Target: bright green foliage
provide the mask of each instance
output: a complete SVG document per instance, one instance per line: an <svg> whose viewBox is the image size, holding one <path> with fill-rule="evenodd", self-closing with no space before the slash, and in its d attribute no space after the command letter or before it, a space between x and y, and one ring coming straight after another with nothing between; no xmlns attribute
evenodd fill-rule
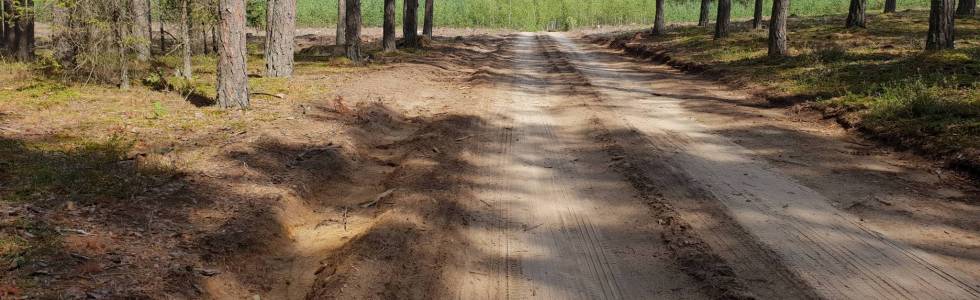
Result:
<svg viewBox="0 0 980 300"><path fill-rule="evenodd" d="M460 28L469 27L509 28L528 30L543 30L550 22L557 22L564 27L583 27L601 25L652 24L655 0L436 0L436 26L455 27ZM336 23L336 0L298 0L298 22L306 26L329 26ZM792 2L790 13L801 16L826 15L847 13L848 2L837 0L797 0ZM697 22L699 11L699 1L689 0L667 1L665 10L667 22ZM363 0L364 23L370 26L380 26L382 22L383 0ZM734 18L746 18L752 16L752 1L735 1L732 12ZM929 3L924 0L901 1L903 7L924 7ZM871 0L868 7L869 11L880 10L884 0ZM766 1L765 12L767 16L771 9L771 1ZM401 7L401 0L396 4Z"/></svg>

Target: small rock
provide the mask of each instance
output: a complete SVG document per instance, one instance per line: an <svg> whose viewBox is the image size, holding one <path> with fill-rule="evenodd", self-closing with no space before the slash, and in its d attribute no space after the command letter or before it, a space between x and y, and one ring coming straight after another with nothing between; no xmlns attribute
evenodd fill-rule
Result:
<svg viewBox="0 0 980 300"><path fill-rule="evenodd" d="M209 277L217 275L221 273L221 272L216 270L210 269L199 269L198 271L201 275Z"/></svg>

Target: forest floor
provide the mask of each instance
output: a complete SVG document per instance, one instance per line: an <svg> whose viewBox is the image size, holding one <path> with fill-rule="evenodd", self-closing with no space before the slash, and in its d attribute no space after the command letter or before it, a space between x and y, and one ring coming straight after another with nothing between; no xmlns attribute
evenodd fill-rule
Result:
<svg viewBox="0 0 980 300"><path fill-rule="evenodd" d="M371 64L357 68L331 56L330 35L313 32L303 36L296 74L291 80L251 77L255 106L247 112L226 112L191 100L209 98L214 62L199 57L194 82L160 75L126 91L98 85L64 85L37 78L25 65L3 64L13 72L0 72L0 200L0 297L65 298L371 299L492 298L937 298L980 298L980 192L974 179L943 171L941 163L876 144L803 106L771 106L767 100L708 76L691 74L592 43L594 38L573 34L446 33L430 43L428 51L375 55ZM260 74L261 64L252 62L250 72Z"/></svg>

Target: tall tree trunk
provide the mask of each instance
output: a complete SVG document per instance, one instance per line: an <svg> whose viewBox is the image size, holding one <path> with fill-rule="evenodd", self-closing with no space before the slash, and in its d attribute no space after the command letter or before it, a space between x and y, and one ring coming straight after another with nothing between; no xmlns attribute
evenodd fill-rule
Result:
<svg viewBox="0 0 980 300"><path fill-rule="evenodd" d="M35 38L34 25L34 5L33 0L21 0L20 13L17 19L17 30L15 31L17 35L17 49L16 56L19 61L32 61L34 58Z"/></svg>
<svg viewBox="0 0 980 300"><path fill-rule="evenodd" d="M897 0L885 0L884 7L884 13L895 13L897 9Z"/></svg>
<svg viewBox="0 0 980 300"><path fill-rule="evenodd" d="M245 0L219 0L219 44L217 74L217 104L224 108L234 108L247 109L250 103L248 90L245 22L246 21Z"/></svg>
<svg viewBox="0 0 980 300"><path fill-rule="evenodd" d="M149 59L150 55L150 45L152 41L150 35L153 30L146 30L150 27L149 20L149 0L133 0L130 2L132 6L131 9L133 16L133 21L131 25L132 29L132 33L135 43L134 47L137 59L140 61L145 61Z"/></svg>
<svg viewBox="0 0 980 300"><path fill-rule="evenodd" d="M3 0L4 10L3 8L4 23L5 27L3 39L6 52L12 56L16 53L18 40L17 37L17 15L15 7L17 3L12 0Z"/></svg>
<svg viewBox="0 0 980 300"><path fill-rule="evenodd" d="M195 40L193 36L194 36L195 29L193 7L193 0L186 0L188 3L187 27L188 39L192 55L195 54L194 49L194 44Z"/></svg>
<svg viewBox="0 0 980 300"><path fill-rule="evenodd" d="M208 35L208 31L206 22L201 22L200 25L200 37L202 44L202 49L201 53L206 55L209 54Z"/></svg>
<svg viewBox="0 0 980 300"><path fill-rule="evenodd" d="M147 5L146 24L147 27L143 30L146 30L148 39L147 43L147 47L148 47L152 57L152 48L154 40L154 30L152 25L153 17L153 4L152 0L146 0Z"/></svg>
<svg viewBox="0 0 980 300"><path fill-rule="evenodd" d="M656 0L656 6L654 26L652 32L653 35L663 35L665 32L664 7L664 0Z"/></svg>
<svg viewBox="0 0 980 300"><path fill-rule="evenodd" d="M2 0L0 3L0 48L7 49L8 41L8 34L12 32L8 27L9 15L10 15L8 11L10 4L10 0Z"/></svg>
<svg viewBox="0 0 980 300"><path fill-rule="evenodd" d="M710 20L710 8L711 0L701 0L700 13L699 19L698 26L705 27L709 26Z"/></svg>
<svg viewBox="0 0 980 300"><path fill-rule="evenodd" d="M75 47L71 44L72 34L74 29L72 22L72 15L67 8L61 5L52 5L51 9L52 17L52 38L54 54L55 59L64 67L68 67L73 66L75 54Z"/></svg>
<svg viewBox="0 0 980 300"><path fill-rule="evenodd" d="M423 35L431 39L432 38L434 10L434 0L425 0L425 6L423 28Z"/></svg>
<svg viewBox="0 0 980 300"><path fill-rule="evenodd" d="M753 29L762 29L763 19L763 11L764 7L763 0L755 0L754 12L753 23Z"/></svg>
<svg viewBox="0 0 980 300"><path fill-rule="evenodd" d="M347 0L346 7L346 45L345 49L346 55L352 62L359 63L361 60L361 42L360 38L361 24L361 0Z"/></svg>
<svg viewBox="0 0 980 300"><path fill-rule="evenodd" d="M977 0L960 0L957 7L956 14L960 16L975 16L976 12Z"/></svg>
<svg viewBox="0 0 980 300"><path fill-rule="evenodd" d="M926 49L931 50L954 49L954 0L931 0L929 27L926 45Z"/></svg>
<svg viewBox="0 0 980 300"><path fill-rule="evenodd" d="M347 0L338 0L338 16L336 30L336 46L342 46L346 44L346 4Z"/></svg>
<svg viewBox="0 0 980 300"><path fill-rule="evenodd" d="M190 0L181 0L180 23L181 36L183 47L182 59L183 63L183 67L180 74L185 78L189 79L193 76L192 65L192 53L190 33L190 9L189 4Z"/></svg>
<svg viewBox="0 0 980 300"><path fill-rule="evenodd" d="M718 8L715 33L714 39L720 39L728 36L728 32L730 23L731 5L731 0L718 0Z"/></svg>
<svg viewBox="0 0 980 300"><path fill-rule="evenodd" d="M126 12L116 12L113 18L113 30L117 53L119 56L118 66L120 75L119 82L119 88L124 90L130 88L129 69L129 59L128 54L129 50L126 41L130 33L126 32L127 28L123 22L120 14L125 13ZM140 26L139 31L143 30Z"/></svg>
<svg viewBox="0 0 980 300"><path fill-rule="evenodd" d="M417 35L418 27L417 20L418 0L404 0L403 27L404 46L407 48L418 48L418 39Z"/></svg>
<svg viewBox="0 0 980 300"><path fill-rule="evenodd" d="M162 20L160 20L159 37L159 41L160 53L167 53L167 51L165 41L165 33L164 26Z"/></svg>
<svg viewBox="0 0 980 300"><path fill-rule="evenodd" d="M211 27L211 31L212 49L212 53L216 53L219 51L219 47L218 43L219 43L218 35L216 27L216 25L212 24Z"/></svg>
<svg viewBox="0 0 980 300"><path fill-rule="evenodd" d="M296 17L296 0L268 0L266 40L265 56L266 62L266 70L267 76L274 77L290 77L293 71L294 55L295 21Z"/></svg>
<svg viewBox="0 0 980 300"><path fill-rule="evenodd" d="M846 28L858 27L865 28L866 26L866 0L851 0L850 2L849 13L846 20Z"/></svg>
<svg viewBox="0 0 980 300"><path fill-rule="evenodd" d="M787 34L787 21L789 4L789 0L774 0L773 4L769 30L768 51L769 57L774 58L784 57L788 55Z"/></svg>
<svg viewBox="0 0 980 300"><path fill-rule="evenodd" d="M385 0L384 5L383 41L382 42L384 52L396 51L396 25L395 21L396 15L396 0Z"/></svg>

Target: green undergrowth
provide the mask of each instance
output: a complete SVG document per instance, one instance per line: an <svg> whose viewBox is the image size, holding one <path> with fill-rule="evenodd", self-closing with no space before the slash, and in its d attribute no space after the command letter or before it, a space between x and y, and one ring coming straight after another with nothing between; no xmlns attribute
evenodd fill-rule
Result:
<svg viewBox="0 0 980 300"><path fill-rule="evenodd" d="M858 124L861 128L882 138L932 154L941 155L956 155L959 150L968 149L980 149L980 93L980 89L975 82L971 88L963 89L955 85L941 84L931 84L925 80L917 78L873 88L874 92L862 94L851 94L823 101L823 105L857 112L861 117Z"/></svg>

